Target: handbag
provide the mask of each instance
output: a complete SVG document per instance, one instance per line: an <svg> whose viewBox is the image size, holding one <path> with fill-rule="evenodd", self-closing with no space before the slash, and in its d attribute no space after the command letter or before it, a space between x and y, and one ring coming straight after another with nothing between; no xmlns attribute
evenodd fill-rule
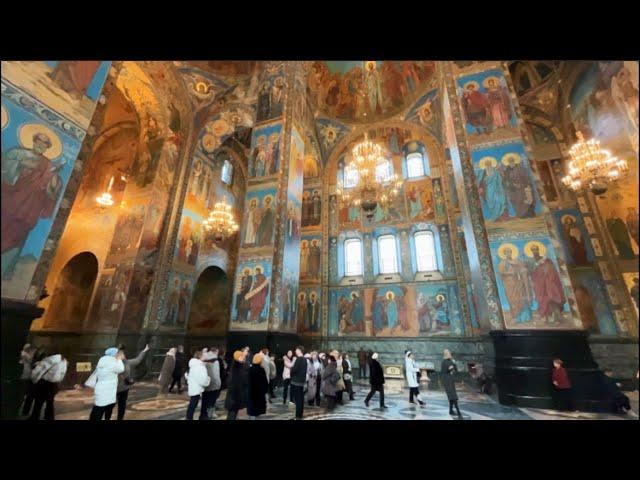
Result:
<svg viewBox="0 0 640 480"><path fill-rule="evenodd" d="M95 389L97 382L97 370L96 368L85 382L84 385L89 388L94 389Z"/></svg>

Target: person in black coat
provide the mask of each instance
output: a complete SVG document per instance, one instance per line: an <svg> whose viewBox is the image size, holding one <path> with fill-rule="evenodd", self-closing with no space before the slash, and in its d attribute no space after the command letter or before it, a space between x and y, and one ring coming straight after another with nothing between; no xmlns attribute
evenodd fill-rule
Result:
<svg viewBox="0 0 640 480"><path fill-rule="evenodd" d="M295 405L295 419L303 419L304 401L304 391L307 380L307 375L308 363L306 358L304 358L304 350L302 346L298 346L295 350L295 359L290 371L291 391Z"/></svg>
<svg viewBox="0 0 640 480"><path fill-rule="evenodd" d="M618 414L626 414L631 408L629 399L621 390L619 385L612 376L613 372L609 369L605 369L602 378L602 383L603 395L605 400L609 406L611 412Z"/></svg>
<svg viewBox="0 0 640 480"><path fill-rule="evenodd" d="M382 367L378 361L378 354L374 352L371 356L370 364L370 381L371 389L365 400L365 405L369 407L369 402L377 390L380 394L380 408L389 408L384 403L384 375Z"/></svg>
<svg viewBox="0 0 640 480"><path fill-rule="evenodd" d="M253 418L266 413L266 395L268 391L268 382L265 370L262 367L263 353L259 353L254 355L251 367L249 368L248 381L248 399L247 414Z"/></svg>
<svg viewBox="0 0 640 480"><path fill-rule="evenodd" d="M441 366L441 372L442 382L449 401L450 411L450 415L454 415L453 407L455 407L458 417L462 420L462 416L458 404L458 398L455 386L455 375L458 371L457 366L449 350L445 349L443 353L443 360Z"/></svg>
<svg viewBox="0 0 640 480"><path fill-rule="evenodd" d="M175 356L175 364L173 374L173 380L169 389L169 392L172 393L174 387L177 382L178 389L178 393L181 394L182 392L182 386L181 382L186 369L187 358L184 352L184 348L181 344L177 349Z"/></svg>
<svg viewBox="0 0 640 480"><path fill-rule="evenodd" d="M225 407L228 411L227 420L235 420L237 416L238 411L247 407L248 397L248 370L245 366L246 358L244 353L240 351L235 351L233 357L233 362L230 369L230 375L228 379L227 394L225 401Z"/></svg>
<svg viewBox="0 0 640 480"><path fill-rule="evenodd" d="M354 394L352 382L352 374L351 363L347 353L342 353L342 361L343 377L345 384L346 390L349 395L349 400L354 400Z"/></svg>

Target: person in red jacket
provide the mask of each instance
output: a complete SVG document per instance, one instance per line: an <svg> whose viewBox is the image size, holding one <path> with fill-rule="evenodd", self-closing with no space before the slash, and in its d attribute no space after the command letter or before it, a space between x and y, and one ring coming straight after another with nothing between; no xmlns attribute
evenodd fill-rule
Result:
<svg viewBox="0 0 640 480"><path fill-rule="evenodd" d="M553 398L556 410L573 410L572 387L567 371L563 366L563 361L558 358L553 360L552 380L554 391Z"/></svg>

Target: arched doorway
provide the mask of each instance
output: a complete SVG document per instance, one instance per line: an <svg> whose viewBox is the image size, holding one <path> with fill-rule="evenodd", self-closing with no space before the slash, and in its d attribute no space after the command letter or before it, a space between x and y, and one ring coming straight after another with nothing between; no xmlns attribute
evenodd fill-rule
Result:
<svg viewBox="0 0 640 480"><path fill-rule="evenodd" d="M51 300L44 317L44 328L52 328L64 330L79 330L87 313L92 293L98 272L98 261L95 255L89 252L83 252L71 258L65 265L57 278Z"/></svg>
<svg viewBox="0 0 640 480"><path fill-rule="evenodd" d="M231 284L225 272L218 267L210 266L204 270L198 278L194 291L187 327L189 333L212 334L221 334L226 331L228 318L230 309L229 304Z"/></svg>

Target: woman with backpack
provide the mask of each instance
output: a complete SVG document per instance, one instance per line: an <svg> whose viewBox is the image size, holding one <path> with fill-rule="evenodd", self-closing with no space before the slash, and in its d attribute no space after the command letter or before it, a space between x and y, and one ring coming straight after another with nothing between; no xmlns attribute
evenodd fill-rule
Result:
<svg viewBox="0 0 640 480"><path fill-rule="evenodd" d="M455 374L459 371L449 349L445 349L443 352L443 360L441 366L441 370L442 382L449 401L450 412L449 410L450 415L454 415L453 407L455 407L459 419L463 419L458 406L458 398L455 386Z"/></svg>
<svg viewBox="0 0 640 480"><path fill-rule="evenodd" d="M44 358L36 363L31 373L31 378L33 385L33 391L34 405L30 420L40 420L40 415L43 404L45 404L45 409L44 416L45 420L55 420L54 405L54 399L59 389L58 385L66 376L68 361L59 354L48 356L43 352L41 352Z"/></svg>
<svg viewBox="0 0 640 480"><path fill-rule="evenodd" d="M338 383L340 376L337 370L336 359L333 355L328 355L327 364L322 373L322 379L321 390L327 401L327 411L331 411L335 408L336 402L336 396L338 388Z"/></svg>

